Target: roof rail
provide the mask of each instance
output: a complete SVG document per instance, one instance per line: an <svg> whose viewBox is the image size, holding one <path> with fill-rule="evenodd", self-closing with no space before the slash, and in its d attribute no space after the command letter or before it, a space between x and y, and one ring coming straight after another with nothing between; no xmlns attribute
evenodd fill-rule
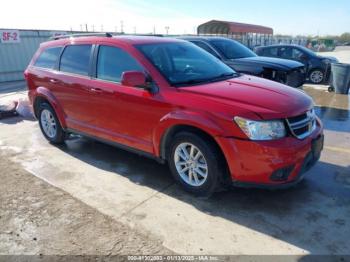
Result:
<svg viewBox="0 0 350 262"><path fill-rule="evenodd" d="M70 34L54 36L49 39L51 39L55 40L74 37L77 37L92 36L112 37L113 35L111 33L105 32L107 33L82 33Z"/></svg>

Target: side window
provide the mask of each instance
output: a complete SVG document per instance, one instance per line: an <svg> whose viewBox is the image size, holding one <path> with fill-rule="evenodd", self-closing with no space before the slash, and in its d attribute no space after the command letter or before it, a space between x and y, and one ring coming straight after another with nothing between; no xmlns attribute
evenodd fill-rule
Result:
<svg viewBox="0 0 350 262"><path fill-rule="evenodd" d="M97 78L110 81L117 82L121 82L121 76L124 71L144 71L141 65L130 55L125 51L117 47L105 46L101 45L99 49L97 61Z"/></svg>
<svg viewBox="0 0 350 262"><path fill-rule="evenodd" d="M265 50L264 48L263 54L264 56L273 57L277 57L278 55L278 49L276 48L266 48Z"/></svg>
<svg viewBox="0 0 350 262"><path fill-rule="evenodd" d="M298 60L304 60L302 59L304 55L304 54L303 52L296 48L293 48L292 55L293 59Z"/></svg>
<svg viewBox="0 0 350 262"><path fill-rule="evenodd" d="M52 48L49 48L44 50L35 61L34 66L51 69L53 69L56 63L61 51L62 47L56 47Z"/></svg>
<svg viewBox="0 0 350 262"><path fill-rule="evenodd" d="M280 50L280 57L287 59L293 59L292 52L292 48L288 47L281 47Z"/></svg>
<svg viewBox="0 0 350 262"><path fill-rule="evenodd" d="M62 55L60 63L60 71L77 74L87 76L89 71L89 62L91 50L91 45L70 45L65 48L65 49Z"/></svg>
<svg viewBox="0 0 350 262"><path fill-rule="evenodd" d="M204 50L218 58L219 58L218 56L206 43L198 41L190 41L193 43Z"/></svg>

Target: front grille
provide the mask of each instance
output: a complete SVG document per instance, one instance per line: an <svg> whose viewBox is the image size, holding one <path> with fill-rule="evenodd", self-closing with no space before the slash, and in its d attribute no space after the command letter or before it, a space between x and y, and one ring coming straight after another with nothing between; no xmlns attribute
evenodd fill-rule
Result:
<svg viewBox="0 0 350 262"><path fill-rule="evenodd" d="M303 139L310 135L315 129L316 127L316 116L314 110L315 109L312 109L303 114L296 116L288 118L286 120L291 133L291 134L299 139Z"/></svg>

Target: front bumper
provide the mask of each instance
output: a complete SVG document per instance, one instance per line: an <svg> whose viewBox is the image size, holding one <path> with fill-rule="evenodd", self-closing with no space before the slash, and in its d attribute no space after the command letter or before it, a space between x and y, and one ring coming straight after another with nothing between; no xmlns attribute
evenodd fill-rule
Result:
<svg viewBox="0 0 350 262"><path fill-rule="evenodd" d="M303 85L305 83L306 79L305 69L303 68L297 68L299 69L295 69L288 72L286 78L286 82L285 84L292 87L299 87Z"/></svg>
<svg viewBox="0 0 350 262"><path fill-rule="evenodd" d="M323 128L319 123L313 133L308 137L302 140L297 139L293 137L287 137L279 140L271 141L254 141L231 138L218 138L218 142L222 148L228 164L233 184L237 186L267 188L281 188L288 187L297 183L303 179L303 174L313 166L321 155L314 156L312 148L312 143L317 139L322 139L323 146ZM273 180L272 175L279 170L287 170L288 175L280 180Z"/></svg>

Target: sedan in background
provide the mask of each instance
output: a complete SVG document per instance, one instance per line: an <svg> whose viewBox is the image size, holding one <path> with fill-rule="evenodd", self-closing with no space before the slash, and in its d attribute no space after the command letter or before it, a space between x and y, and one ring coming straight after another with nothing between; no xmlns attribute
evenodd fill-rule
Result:
<svg viewBox="0 0 350 262"><path fill-rule="evenodd" d="M305 81L305 69L302 63L291 60L257 56L255 53L245 46L238 42L227 38L219 37L182 37L182 39L189 41L210 53L238 72L261 77L285 84L292 87L298 87L303 85Z"/></svg>
<svg viewBox="0 0 350 262"><path fill-rule="evenodd" d="M338 60L334 57L320 56L311 50L305 47L297 45L274 45L270 46L260 47L256 48L256 53L264 57L271 57L287 59L295 60L304 64L306 69L308 79L311 83L316 84L328 83L330 75L330 67L331 63L338 63Z"/></svg>

